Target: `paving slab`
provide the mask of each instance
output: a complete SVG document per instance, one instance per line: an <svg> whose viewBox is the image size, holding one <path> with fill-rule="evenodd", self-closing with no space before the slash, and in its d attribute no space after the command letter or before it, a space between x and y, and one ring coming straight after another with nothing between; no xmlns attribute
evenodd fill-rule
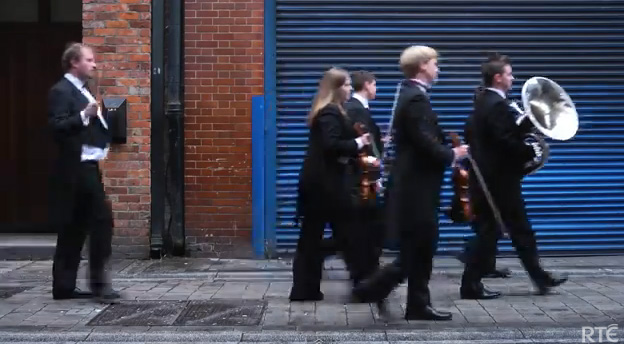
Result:
<svg viewBox="0 0 624 344"><path fill-rule="evenodd" d="M247 260L177 259L154 261L117 260L109 266L115 287L123 292L124 300L121 305L106 306L87 300L71 300L55 301L51 299L51 261L15 262L0 262L0 341L29 342L186 342L313 342L317 340L321 343L339 340L343 342L392 343L410 342L447 343L473 342L486 343L580 343L582 326L607 326L616 324L624 329L624 271L618 266L624 266L624 257L565 258L542 259L551 271L570 274L569 281L546 296L534 295L532 285L516 259L498 259L498 265L512 268L512 278L483 280L487 286L504 294L501 299L480 301L459 299L459 278L462 266L455 259L437 258L430 286L434 306L453 312L453 321L447 322L408 321L403 319L406 290L405 284L400 285L387 299L391 318L381 318L374 304L348 304L349 283L340 260L327 260L322 286L326 298L321 302L290 303L287 298L291 287L290 260L261 261ZM79 276L86 276L86 262L82 262ZM82 277L77 283L86 290L87 283Z"/></svg>
<svg viewBox="0 0 624 344"><path fill-rule="evenodd" d="M115 333L74 331L70 332L32 332L0 331L0 335L4 341L22 343L35 342L70 343L191 343L350 343L444 343L449 344L472 343L496 343L500 344L515 343L580 343L582 337L579 330L574 328L542 329L523 329L506 328L486 329L470 328L459 330L440 329L430 330L402 330L354 331L182 331L119 331ZM621 331L611 333L616 340L623 333Z"/></svg>

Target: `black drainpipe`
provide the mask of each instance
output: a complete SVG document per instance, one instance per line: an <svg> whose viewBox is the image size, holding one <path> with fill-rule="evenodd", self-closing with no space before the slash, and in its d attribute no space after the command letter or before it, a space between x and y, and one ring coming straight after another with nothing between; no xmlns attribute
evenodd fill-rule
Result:
<svg viewBox="0 0 624 344"><path fill-rule="evenodd" d="M167 196L169 203L170 218L167 239L167 245L173 255L181 256L185 254L185 224L184 201L184 147L183 96L183 66L182 62L183 50L182 28L183 0L168 0L167 7L167 54L166 58L167 100L165 115L168 123Z"/></svg>
<svg viewBox="0 0 624 344"><path fill-rule="evenodd" d="M151 102L150 106L151 128L151 151L150 155L151 169L151 205L150 238L150 258L161 258L163 254L163 238L165 219L165 194L166 180L164 142L164 126L165 122L164 111L164 82L163 78L164 68L164 21L165 15L164 0L152 0L151 61Z"/></svg>

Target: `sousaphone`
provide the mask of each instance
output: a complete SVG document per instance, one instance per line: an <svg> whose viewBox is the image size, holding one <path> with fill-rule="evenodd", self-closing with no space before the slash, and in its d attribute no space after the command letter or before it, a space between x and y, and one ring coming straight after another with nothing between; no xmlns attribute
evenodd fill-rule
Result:
<svg viewBox="0 0 624 344"><path fill-rule="evenodd" d="M517 125L522 125L527 118L531 121L533 129L525 137L525 143L529 144L533 140L537 142L541 149L541 154L525 164L524 169L525 174L533 174L544 166L549 157L550 151L544 137L548 137L555 140L566 141L575 136L579 125L578 115L574 104L568 94L556 82L544 77L532 77L523 84L521 96L524 112L514 102L511 106L521 114L516 121Z"/></svg>

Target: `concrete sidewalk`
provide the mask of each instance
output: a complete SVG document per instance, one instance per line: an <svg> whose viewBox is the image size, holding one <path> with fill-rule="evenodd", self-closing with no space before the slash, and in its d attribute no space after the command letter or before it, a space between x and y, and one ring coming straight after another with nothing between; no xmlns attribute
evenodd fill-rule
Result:
<svg viewBox="0 0 624 344"><path fill-rule="evenodd" d="M291 260L168 259L151 261L117 260L111 266L115 287L122 290L125 301L118 305L106 306L83 300L55 301L51 298L51 261L0 261L0 333L0 341L95 342L110 334L108 341L223 342L312 342L323 339L319 343L335 340L372 343L409 342L431 342L458 343L464 341L502 343L533 343L537 340L552 342L581 343L581 326L607 326L615 323L624 328L624 257L561 258L543 258L544 266L549 270L570 275L570 280L551 295L535 296L528 278L515 258L498 259L498 267L510 267L513 272L512 278L484 280L488 286L505 294L498 300L476 301L459 299L459 280L463 265L452 258L436 258L431 287L434 306L454 312L451 322L406 321L402 319L406 288L403 284L390 296L389 307L394 319L380 319L374 306L366 304L344 304L350 288L341 260L327 260L322 289L326 296L325 301L313 303L289 303L287 298L291 283ZM211 336L188 333L197 330L210 332ZM80 276L86 276L86 262L82 262ZM85 280L80 280L79 285L86 288ZM159 335L154 332L166 331L167 335Z"/></svg>

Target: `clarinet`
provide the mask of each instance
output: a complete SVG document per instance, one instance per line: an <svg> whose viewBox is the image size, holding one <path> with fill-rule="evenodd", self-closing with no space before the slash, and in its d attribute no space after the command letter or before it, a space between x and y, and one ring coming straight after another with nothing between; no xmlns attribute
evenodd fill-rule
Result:
<svg viewBox="0 0 624 344"><path fill-rule="evenodd" d="M402 82L399 82L397 85L394 97L393 104L391 111L391 118L384 137L386 138L383 143L383 154L380 166L381 170L382 188L387 182L389 173L384 167L388 159L389 145L392 140L393 136L391 135L392 131L393 124L395 116L395 112L401 87Z"/></svg>

